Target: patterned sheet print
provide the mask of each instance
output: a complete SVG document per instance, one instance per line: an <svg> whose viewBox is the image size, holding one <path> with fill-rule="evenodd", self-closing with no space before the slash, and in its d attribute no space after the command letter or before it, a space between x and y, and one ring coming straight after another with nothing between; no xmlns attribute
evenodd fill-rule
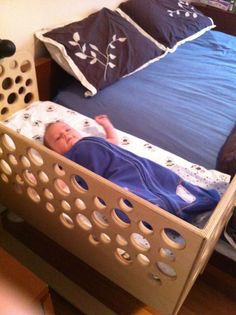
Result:
<svg viewBox="0 0 236 315"><path fill-rule="evenodd" d="M19 111L10 118L4 122L7 126L28 137L36 140L42 143L44 133L45 125L51 122L59 121L63 121L70 125L81 133L82 136L100 136L104 138L105 135L102 127L97 124L94 120L58 104L48 101L44 102L35 102L23 110ZM119 145L125 149L141 156L147 158L168 168L175 172L184 179L199 186L207 189L214 188L222 195L225 191L230 180L230 176L215 170L208 170L201 166L192 163L176 155L164 150L130 134L117 130L120 141Z"/></svg>

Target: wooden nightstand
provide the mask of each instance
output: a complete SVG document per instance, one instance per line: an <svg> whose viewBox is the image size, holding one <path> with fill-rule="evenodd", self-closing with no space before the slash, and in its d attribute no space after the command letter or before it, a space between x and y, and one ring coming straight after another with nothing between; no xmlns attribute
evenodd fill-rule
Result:
<svg viewBox="0 0 236 315"><path fill-rule="evenodd" d="M45 283L29 270L18 262L16 259L11 256L4 250L0 247L0 314L9 315L55 315L47 284Z"/></svg>

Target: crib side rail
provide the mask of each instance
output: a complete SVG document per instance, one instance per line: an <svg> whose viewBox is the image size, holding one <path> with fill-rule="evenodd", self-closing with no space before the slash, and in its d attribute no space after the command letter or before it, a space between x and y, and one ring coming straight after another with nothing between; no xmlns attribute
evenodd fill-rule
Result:
<svg viewBox="0 0 236 315"><path fill-rule="evenodd" d="M13 115L17 111L27 106L33 102L39 100L38 92L35 69L33 57L29 53L25 52L18 52L18 53L9 58L0 59L0 121L2 121Z"/></svg>
<svg viewBox="0 0 236 315"><path fill-rule="evenodd" d="M166 314L172 314L181 293L184 289L191 273L195 260L203 245L205 237L200 230L163 210L134 195L44 147L44 146L29 139L0 124L0 190L1 202L13 210L36 228L51 238L81 259L142 301ZM117 214L117 209L128 218L124 222ZM77 175L87 184L80 186L76 180Z"/></svg>
<svg viewBox="0 0 236 315"><path fill-rule="evenodd" d="M210 256L214 249L216 244L222 233L225 227L235 208L236 204L236 176L234 176L229 185L227 189L221 199L210 218L207 224L204 229L204 232L208 240L207 245L202 248L201 259L205 260L205 255L207 258L207 262Z"/></svg>
<svg viewBox="0 0 236 315"><path fill-rule="evenodd" d="M197 276L202 272L206 265L218 241L220 236L232 213L236 205L236 177L235 175L229 186L215 209L203 231L205 235L205 241L200 251L199 252L194 264L188 280L181 297L180 298L177 306L175 312L177 313L183 303Z"/></svg>

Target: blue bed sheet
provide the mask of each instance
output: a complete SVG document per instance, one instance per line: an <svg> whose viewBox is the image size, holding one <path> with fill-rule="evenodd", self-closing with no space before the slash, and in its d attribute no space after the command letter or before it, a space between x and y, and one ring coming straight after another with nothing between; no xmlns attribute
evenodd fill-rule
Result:
<svg viewBox="0 0 236 315"><path fill-rule="evenodd" d="M139 137L151 143L167 150L195 163L210 168L215 168L218 153L228 136L236 121L236 38L217 31L211 31L196 39L182 45L173 53L169 54L159 61L132 75L122 79L101 91L92 98L84 98L84 88L73 77L58 93L54 101L90 117L103 113L109 115L115 127Z"/></svg>

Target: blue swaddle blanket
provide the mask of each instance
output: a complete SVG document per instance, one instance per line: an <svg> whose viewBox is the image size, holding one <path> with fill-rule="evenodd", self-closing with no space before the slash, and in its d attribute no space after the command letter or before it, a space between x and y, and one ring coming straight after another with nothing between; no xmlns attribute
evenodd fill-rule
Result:
<svg viewBox="0 0 236 315"><path fill-rule="evenodd" d="M122 187L169 212L189 222L193 221L200 214L213 210L219 201L220 197L217 191L213 189L209 190L203 189L184 180L175 173L168 169L152 161L134 154L108 142L102 138L96 137L85 137L78 141L64 156L101 176Z"/></svg>

